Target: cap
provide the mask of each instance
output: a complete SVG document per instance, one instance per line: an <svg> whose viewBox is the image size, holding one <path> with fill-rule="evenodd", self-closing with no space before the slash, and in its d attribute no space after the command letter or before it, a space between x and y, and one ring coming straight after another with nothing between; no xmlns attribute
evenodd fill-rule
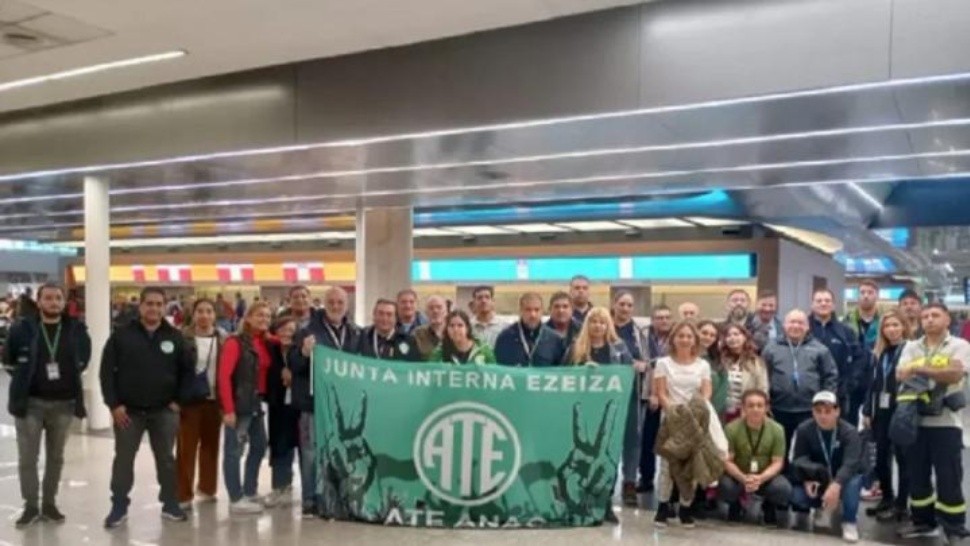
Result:
<svg viewBox="0 0 970 546"><path fill-rule="evenodd" d="M833 392L829 391L821 391L814 395L812 402L812 406L822 403L826 403L834 406L838 406L838 401L836 396Z"/></svg>
<svg viewBox="0 0 970 546"><path fill-rule="evenodd" d="M918 301L922 302L922 298L920 296L915 290L911 289L904 289L897 300L901 302L905 299L915 299Z"/></svg>

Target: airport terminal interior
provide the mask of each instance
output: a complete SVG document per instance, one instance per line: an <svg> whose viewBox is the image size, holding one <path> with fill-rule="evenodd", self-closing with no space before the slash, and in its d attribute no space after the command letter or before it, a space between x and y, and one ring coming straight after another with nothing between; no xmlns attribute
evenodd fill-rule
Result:
<svg viewBox="0 0 970 546"><path fill-rule="evenodd" d="M111 2L92 0L0 0L0 340L5 370L0 389L0 546L338 544L723 544L970 544L965 505L970 302L970 0L331 0ZM778 429L770 456L760 454L762 418ZM420 387L421 369L440 374L436 387ZM766 401L762 415L747 405L753 391Z"/></svg>

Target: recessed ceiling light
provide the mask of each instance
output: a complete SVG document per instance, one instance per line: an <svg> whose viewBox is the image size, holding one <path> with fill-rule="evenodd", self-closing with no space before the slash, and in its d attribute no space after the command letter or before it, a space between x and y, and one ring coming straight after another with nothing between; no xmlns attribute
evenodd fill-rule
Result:
<svg viewBox="0 0 970 546"><path fill-rule="evenodd" d="M450 227L447 229L458 233L470 235L505 235L509 234L509 231L492 226L482 225L478 225L476 226L468 226Z"/></svg>
<svg viewBox="0 0 970 546"><path fill-rule="evenodd" d="M602 231L621 231L629 229L629 226L625 226L614 222L604 221L585 221L583 222L557 222L556 225L583 232Z"/></svg>
<svg viewBox="0 0 970 546"><path fill-rule="evenodd" d="M433 237L454 236L459 235L455 232L437 228L414 228L412 235L415 237Z"/></svg>
<svg viewBox="0 0 970 546"><path fill-rule="evenodd" d="M502 228L521 233L559 233L569 231L565 228L551 224L535 223L533 224L525 224L503 225Z"/></svg>
<svg viewBox="0 0 970 546"><path fill-rule="evenodd" d="M183 50L176 50L167 52L109 62L97 64L79 68L67 70L46 75L32 77L0 83L0 93L20 88L87 75L144 64L171 60L185 56L187 52Z"/></svg>
<svg viewBox="0 0 970 546"><path fill-rule="evenodd" d="M620 223L626 225L641 229L673 228L678 227L691 227L692 225L685 221L674 218L659 218L655 219L643 219L621 220Z"/></svg>

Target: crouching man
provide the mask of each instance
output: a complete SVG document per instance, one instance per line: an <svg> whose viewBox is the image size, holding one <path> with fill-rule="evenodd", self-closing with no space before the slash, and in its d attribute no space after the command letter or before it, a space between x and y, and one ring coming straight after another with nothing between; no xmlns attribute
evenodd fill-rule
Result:
<svg viewBox="0 0 970 546"><path fill-rule="evenodd" d="M821 521L831 521L831 516L841 501L842 535L847 542L857 542L859 538L857 522L864 468L863 445L856 428L840 418L840 412L836 395L829 391L822 391L814 395L812 409L813 418L801 424L796 431L793 452L793 476L795 481L792 502L793 508L803 515L812 508L816 509L816 526Z"/></svg>
<svg viewBox="0 0 970 546"><path fill-rule="evenodd" d="M743 520L743 510L740 501L742 494L757 495L763 498L763 519L765 524L787 527L788 523L787 507L792 493L792 486L781 473L784 467L785 447L784 427L767 417L768 405L768 395L761 390L751 389L742 394L742 418L732 422L725 429L729 450L725 463L725 473L719 481L719 497L729 505L729 520L735 522Z"/></svg>

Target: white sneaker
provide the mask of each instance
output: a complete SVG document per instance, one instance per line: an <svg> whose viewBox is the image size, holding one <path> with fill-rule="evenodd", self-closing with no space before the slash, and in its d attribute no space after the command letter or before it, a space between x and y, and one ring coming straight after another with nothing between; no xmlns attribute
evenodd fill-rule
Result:
<svg viewBox="0 0 970 546"><path fill-rule="evenodd" d="M855 543L859 541L859 533L858 528L856 524L848 523L842 523L842 536L845 541L851 543Z"/></svg>
<svg viewBox="0 0 970 546"><path fill-rule="evenodd" d="M187 512L192 511L193 505L192 501L187 501L183 502L180 502L179 505L182 510Z"/></svg>
<svg viewBox="0 0 970 546"><path fill-rule="evenodd" d="M213 495L209 495L201 492L196 492L195 496L199 503L212 503L217 501L217 497Z"/></svg>
<svg viewBox="0 0 970 546"><path fill-rule="evenodd" d="M265 507L265 499L263 496L256 495L244 497L244 500L257 505Z"/></svg>
<svg viewBox="0 0 970 546"><path fill-rule="evenodd" d="M263 499L263 503L267 508L271 508L275 507L280 504L285 495L285 491L281 489L274 489Z"/></svg>
<svg viewBox="0 0 970 546"><path fill-rule="evenodd" d="M260 503L255 503L245 498L230 504L230 513L237 514L258 514L263 511L263 507Z"/></svg>

